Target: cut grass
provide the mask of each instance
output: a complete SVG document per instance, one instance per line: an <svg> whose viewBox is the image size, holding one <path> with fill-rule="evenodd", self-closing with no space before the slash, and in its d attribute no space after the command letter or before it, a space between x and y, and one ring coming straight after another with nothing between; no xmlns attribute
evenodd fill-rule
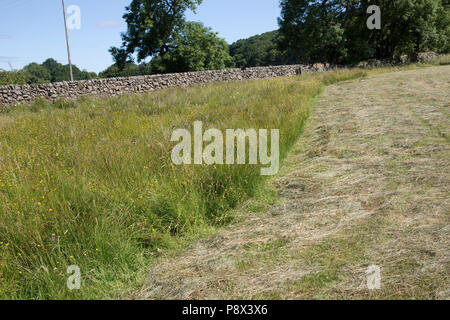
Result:
<svg viewBox="0 0 450 320"><path fill-rule="evenodd" d="M182 127L190 129L194 120L202 120L205 128L280 128L280 150L282 160L300 134L312 103L311 99L319 93L324 85L364 77L367 72L359 70L342 70L332 73L266 80L222 83L183 89L173 88L152 93L103 99L81 98L74 102L57 101L54 105L41 101L1 111L0 125L0 297L10 299L34 299L115 298L140 285L147 270L146 266L163 250L178 249L232 221L234 209L252 197L246 204L251 212L263 211L276 200L273 191L266 188L258 166L173 166L170 159L171 148L170 135L174 129ZM66 287L66 267L73 264L79 265L82 272L82 290L70 292ZM283 244L278 242L257 251L279 250ZM388 72L396 69L385 68L369 72Z"/></svg>
<svg viewBox="0 0 450 320"><path fill-rule="evenodd" d="M254 195L264 180L259 173L259 166L173 166L169 153L174 144L169 141L174 128L192 128L193 121L202 120L204 128L249 128L280 129L280 154L283 159L300 133L309 111L310 99L320 93L322 85L364 76L361 70L343 70L335 73L266 80L222 83L185 88L172 88L152 93L103 99L82 98L74 102L58 101L52 104L42 101L5 110L0 114L0 297L11 299L59 299L115 297L126 288L137 285L148 262L162 250L176 248L231 221L233 217L230 210ZM67 266L77 264L82 271L82 289L71 291L66 288ZM256 205L254 210L262 210L264 206Z"/></svg>

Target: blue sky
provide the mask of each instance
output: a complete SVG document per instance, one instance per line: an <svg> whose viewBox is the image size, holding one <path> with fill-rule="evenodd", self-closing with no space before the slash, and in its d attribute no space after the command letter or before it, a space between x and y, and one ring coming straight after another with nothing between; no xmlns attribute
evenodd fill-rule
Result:
<svg viewBox="0 0 450 320"><path fill-rule="evenodd" d="M67 56L61 0L0 0L0 68L10 70L9 63L17 70L31 62L41 63L50 56L63 64L67 64ZM132 0L66 0L66 7L73 5L79 6L81 10L81 28L77 30L69 30L72 61L81 69L98 72L103 70L113 62L107 48L121 45L120 33L126 30L126 25L122 18L125 6L129 4ZM229 43L254 35L277 29L277 19L280 13L279 0L203 0L203 4L198 8L196 14L188 12L187 16L188 20L199 21L210 27Z"/></svg>

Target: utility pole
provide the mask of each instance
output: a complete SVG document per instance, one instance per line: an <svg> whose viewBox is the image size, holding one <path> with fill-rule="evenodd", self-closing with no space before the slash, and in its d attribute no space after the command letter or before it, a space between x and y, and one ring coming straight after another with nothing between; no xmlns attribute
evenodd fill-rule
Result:
<svg viewBox="0 0 450 320"><path fill-rule="evenodd" d="M66 1L62 0L63 11L64 19L65 30L66 36L67 48L69 65L70 75L70 81L73 81L72 65L71 60L69 42L69 40L67 26L66 13L65 2Z"/></svg>

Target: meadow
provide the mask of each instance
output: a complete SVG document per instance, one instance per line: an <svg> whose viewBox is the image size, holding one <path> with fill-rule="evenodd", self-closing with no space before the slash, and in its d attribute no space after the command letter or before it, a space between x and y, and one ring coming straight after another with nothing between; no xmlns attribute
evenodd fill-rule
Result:
<svg viewBox="0 0 450 320"><path fill-rule="evenodd" d="M42 299L117 298L126 290L137 287L141 282L149 262L163 251L182 247L232 221L232 210L262 190L266 178L260 175L260 165L176 166L171 161L171 150L176 143L170 141L173 130L180 128L191 130L194 121L202 121L204 128L280 129L280 159L285 158L290 148L300 135L313 103L313 99L325 85L366 76L366 72L356 69L329 73L263 80L219 83L185 88L171 88L151 93L107 98L83 98L70 102L60 100L54 103L39 100L32 104L3 109L0 114L0 299ZM82 275L82 290L68 290L66 268L71 265L79 265Z"/></svg>

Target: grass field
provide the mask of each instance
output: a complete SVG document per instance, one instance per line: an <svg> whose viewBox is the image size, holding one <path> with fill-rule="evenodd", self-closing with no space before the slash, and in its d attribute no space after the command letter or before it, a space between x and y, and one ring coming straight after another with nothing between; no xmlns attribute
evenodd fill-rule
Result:
<svg viewBox="0 0 450 320"><path fill-rule="evenodd" d="M325 84L365 76L361 70L343 70L336 73L255 81L221 83L184 89L174 88L147 94L98 99L82 98L74 102L58 101L52 104L42 101L5 110L0 115L0 297L11 299L101 298L114 297L126 288L139 282L146 265L163 250L178 247L233 220L228 211L255 194L263 181L257 165L233 166L174 166L171 161L171 132L177 128L190 128L195 120L203 121L203 127L280 129L280 152L283 159L298 137L309 112L311 98L317 95ZM66 288L67 266L76 264L82 269L83 289L70 291Z"/></svg>
<svg viewBox="0 0 450 320"><path fill-rule="evenodd" d="M38 299L115 298L141 285L149 264L163 252L181 248L233 221L233 209L258 194L259 202L272 201L277 197L266 190L258 165L232 166L174 166L169 155L175 143L169 142L173 130L179 128L191 129L194 121L203 121L204 128L280 129L280 158L284 159L299 136L311 109L312 99L320 93L324 86L341 81L365 77L367 73L389 72L395 69L385 68L371 71L345 70L330 73L264 80L222 83L184 88L172 88L152 93L99 99L81 98L74 102L58 101L52 104L42 101L1 111L0 116L0 299ZM66 286L68 265L79 265L82 273L82 290L69 291Z"/></svg>
<svg viewBox="0 0 450 320"><path fill-rule="evenodd" d="M366 78L340 82L326 87L314 102L314 106L301 136L290 151L278 175L270 179L266 185L278 194L275 203L267 203L259 194L234 211L235 219L231 224L181 250L165 252L149 266L145 284L131 297L141 299L244 299L433 299L448 300L450 296L449 230L450 206L450 173L449 118L450 66L440 65L429 68L406 67L396 72L385 73L390 69L369 71ZM367 283L372 265L380 267L380 288L372 291Z"/></svg>

